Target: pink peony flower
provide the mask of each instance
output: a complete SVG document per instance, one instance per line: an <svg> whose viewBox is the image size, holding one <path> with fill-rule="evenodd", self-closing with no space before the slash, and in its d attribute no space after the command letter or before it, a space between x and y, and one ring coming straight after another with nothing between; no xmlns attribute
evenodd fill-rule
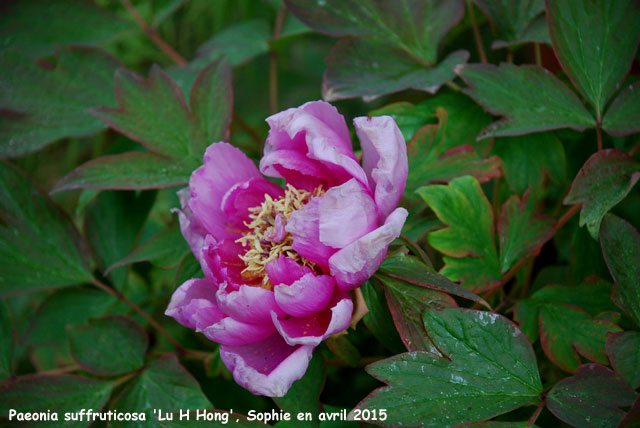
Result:
<svg viewBox="0 0 640 428"><path fill-rule="evenodd" d="M255 164L239 150L226 143L213 143L204 154L204 165L192 173L188 192L180 191L182 206L179 216L182 232L203 269L206 278L188 280L175 291L166 312L184 326L194 329L220 345L221 358L239 384L254 393L269 396L284 396L293 382L305 373L314 348L327 338L346 329L351 319L353 305L348 293L362 284L376 271L386 256L388 245L399 235L407 215L405 208L396 208L404 190L408 170L405 140L391 117L361 117L353 120L363 153L362 167L354 154L345 120L332 105L324 102L311 102L267 118L270 129L259 171L266 175L286 179L285 189L262 177Z"/></svg>

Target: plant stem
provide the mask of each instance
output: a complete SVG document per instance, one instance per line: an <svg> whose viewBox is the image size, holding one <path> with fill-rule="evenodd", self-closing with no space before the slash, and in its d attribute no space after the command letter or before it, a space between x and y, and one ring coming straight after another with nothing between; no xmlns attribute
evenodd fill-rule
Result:
<svg viewBox="0 0 640 428"><path fill-rule="evenodd" d="M640 149L640 138L639 138L635 146L629 151L629 155L633 157Z"/></svg>
<svg viewBox="0 0 640 428"><path fill-rule="evenodd" d="M272 47L269 54L269 102L271 115L278 112L278 81L277 58L277 53ZM281 32L283 24L287 11L284 7L278 11L275 24L272 35L272 39L277 39Z"/></svg>
<svg viewBox="0 0 640 428"><path fill-rule="evenodd" d="M540 44L538 43L534 43L534 47L535 59L536 63L538 66L542 66L541 49Z"/></svg>
<svg viewBox="0 0 640 428"><path fill-rule="evenodd" d="M598 122L596 127L597 135L598 151L601 151L603 148L602 137L601 124Z"/></svg>
<svg viewBox="0 0 640 428"><path fill-rule="evenodd" d="M263 142L262 138L259 135L254 128L249 125L246 121L235 112L233 114L233 121L241 128L248 133L251 138L259 145L262 146Z"/></svg>
<svg viewBox="0 0 640 428"><path fill-rule="evenodd" d="M539 415L544 407L546 401L546 397L543 396L539 404L534 412L527 422L526 427L528 428L534 425Z"/></svg>
<svg viewBox="0 0 640 428"><path fill-rule="evenodd" d="M487 58L484 49L481 37L476 19L475 14L471 0L466 0L467 7L471 21L474 37L479 56L482 63L487 63Z"/></svg>
<svg viewBox="0 0 640 428"><path fill-rule="evenodd" d="M80 370L80 366L74 364L68 366L60 367L49 370L43 371L39 371L38 374L41 375L52 375L63 374L78 370Z"/></svg>
<svg viewBox="0 0 640 428"><path fill-rule="evenodd" d="M461 87L452 81L448 81L450 82L446 82L445 85L451 89L457 92L461 91Z"/></svg>
<svg viewBox="0 0 640 428"><path fill-rule="evenodd" d="M186 351L179 342L174 338L156 321L137 305L124 296L121 292L110 287L93 277L91 281L95 286L119 299L140 315L157 331L161 334L175 347L179 354L183 355Z"/></svg>
<svg viewBox="0 0 640 428"><path fill-rule="evenodd" d="M163 52L173 61L177 64L183 66L187 66L188 62L166 42L163 40L153 27L149 26L144 20L130 0L122 0L122 3L141 30L145 32L159 49Z"/></svg>
<svg viewBox="0 0 640 428"><path fill-rule="evenodd" d="M507 55L506 59L507 63L512 64L513 62L513 58L514 56L513 51L507 48Z"/></svg>

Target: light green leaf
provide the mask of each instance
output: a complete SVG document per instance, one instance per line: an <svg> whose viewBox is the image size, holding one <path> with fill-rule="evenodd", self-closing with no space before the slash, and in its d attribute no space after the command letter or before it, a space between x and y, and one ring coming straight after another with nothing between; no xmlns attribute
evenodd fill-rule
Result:
<svg viewBox="0 0 640 428"><path fill-rule="evenodd" d="M517 66L512 64L504 63L498 67L487 64L472 64L465 66L458 71L459 76L470 86L463 91L495 115L505 116L502 120L493 123L482 132L479 138L486 138L494 136L513 136L561 128L571 128L579 131L595 126L596 122L575 94L557 78L541 67L530 65Z"/></svg>

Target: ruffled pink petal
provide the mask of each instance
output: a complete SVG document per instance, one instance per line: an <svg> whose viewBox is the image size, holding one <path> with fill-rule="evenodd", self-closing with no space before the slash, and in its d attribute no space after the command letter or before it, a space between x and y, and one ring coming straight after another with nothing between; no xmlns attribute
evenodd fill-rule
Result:
<svg viewBox="0 0 640 428"><path fill-rule="evenodd" d="M200 260L200 252L205 240L207 232L196 216L194 216L188 205L190 197L190 192L188 188L185 188L177 192L181 205L182 209L173 209L172 213L178 213L178 217L182 234L189 245L196 259Z"/></svg>
<svg viewBox="0 0 640 428"><path fill-rule="evenodd" d="M265 146L265 156L261 162L260 169L266 176L275 173L271 166L281 159L275 153L284 150L294 150L309 159L317 161L320 165L328 170L335 181L327 184L331 186L342 183L353 177L366 184L366 176L355 158L344 118L337 111L334 107L327 103L320 101L307 103L300 107L286 110L269 117L267 121L271 129ZM286 167L306 177L315 177L307 171L300 170L295 167ZM300 183L287 179L295 186L301 188ZM300 179L300 176L291 176L292 179ZM284 176L278 170L279 176ZM304 140L305 146L300 143Z"/></svg>
<svg viewBox="0 0 640 428"><path fill-rule="evenodd" d="M275 311L281 315L285 313L276 304L274 292L260 287L244 285L241 285L237 291L233 290L228 290L227 283L221 285L216 294L217 303L219 308L225 313L237 320L249 323L270 323L271 319L271 311Z"/></svg>
<svg viewBox="0 0 640 428"><path fill-rule="evenodd" d="M388 116L381 116L377 117L360 117L353 120L361 145L363 153L363 168L368 178L370 187L374 192L374 199L382 215L387 216L398 204L404 191L407 179L408 167L406 144L402 134L394 120Z"/></svg>
<svg viewBox="0 0 640 428"><path fill-rule="evenodd" d="M300 266L296 261L283 255L281 255L278 259L268 262L265 266L266 271L271 283L275 285L284 284L289 285L293 283L311 270L309 268Z"/></svg>
<svg viewBox="0 0 640 428"><path fill-rule="evenodd" d="M264 233L264 238L268 241L276 243L279 242L285 238L286 232L285 228L286 222L285 218L283 214L277 211L273 226L268 227Z"/></svg>
<svg viewBox="0 0 640 428"><path fill-rule="evenodd" d="M386 256L389 244L400 235L402 227L408 214L405 208L397 208L389 215L384 224L377 229L365 235L334 254L329 260L330 271L340 289L346 292L353 290L361 285L374 274Z"/></svg>
<svg viewBox="0 0 640 428"><path fill-rule="evenodd" d="M230 317L226 317L213 324L205 328L201 329L202 333L209 339L222 345L237 346L243 345L260 341L271 335L275 329L272 323L249 323L240 321Z"/></svg>
<svg viewBox="0 0 640 428"><path fill-rule="evenodd" d="M239 243L235 242L234 238L227 238L217 243L212 237L208 236L205 240L205 244L202 249L201 254L201 265L204 273L207 278L212 278L215 282L219 284L227 282L230 288L237 290L240 285L260 285L263 278L255 277L251 277L242 273L246 266L244 261L238 256L246 252L246 248Z"/></svg>
<svg viewBox="0 0 640 428"><path fill-rule="evenodd" d="M255 394L273 397L281 397L285 395L293 383L304 375L311 359L314 347L310 346L288 346L279 334L274 334L262 341L242 346L220 346L220 356L223 362L232 373L235 381L240 385Z"/></svg>
<svg viewBox="0 0 640 428"><path fill-rule="evenodd" d="M319 275L317 276L312 273L308 273L290 285L282 284L276 285L274 288L275 301L280 309L290 315L296 317L307 317L326 308L330 301L335 287L335 282L333 278L327 275ZM282 316L276 311L278 317Z"/></svg>
<svg viewBox="0 0 640 428"><path fill-rule="evenodd" d="M229 223L235 224L242 229L245 229L243 222L248 221L249 208L260 206L265 199L266 194L270 195L274 200L284 195L284 190L275 184L261 177L259 178L253 178L244 182L237 183L226 192L221 202L221 208Z"/></svg>
<svg viewBox="0 0 640 428"><path fill-rule="evenodd" d="M191 192L191 198L189 202L189 207L208 231L218 240L238 235L235 224L230 222L222 208L222 201L224 196L234 185L248 181L253 178L261 178L260 174L255 164L238 149L227 143L215 143L208 147L205 153L203 165L192 173L189 185Z"/></svg>
<svg viewBox="0 0 640 428"><path fill-rule="evenodd" d="M374 201L369 194L356 179L352 179L342 185L329 189L324 195L318 198L319 208L319 240L327 246L335 248L342 248L359 238L375 229L379 223L378 212Z"/></svg>
<svg viewBox="0 0 640 428"><path fill-rule="evenodd" d="M336 177L321 163L308 158L304 153L298 151L288 150L276 150L264 155L260 161L260 170L267 176L283 178L289 183L300 189L311 191L320 186L327 188L337 184Z"/></svg>
<svg viewBox="0 0 640 428"><path fill-rule="evenodd" d="M179 323L188 328L194 329L199 325L208 321L215 323L224 316L218 308L215 302L215 295L217 287L207 279L190 279L181 285L173 294L164 315L173 317Z"/></svg>
<svg viewBox="0 0 640 428"><path fill-rule="evenodd" d="M327 268L329 258L338 250L324 244L320 240L320 201L321 197L314 198L301 209L293 212L286 225L286 231L292 234L293 240L292 248L300 255L323 268Z"/></svg>
<svg viewBox="0 0 640 428"><path fill-rule="evenodd" d="M335 293L332 299L333 305L329 308L305 317L291 317L283 319L279 319L276 313L272 311L272 321L278 331L289 345L303 345L316 346L330 336L346 329L350 322L353 309L353 304L350 298L346 294L340 293Z"/></svg>

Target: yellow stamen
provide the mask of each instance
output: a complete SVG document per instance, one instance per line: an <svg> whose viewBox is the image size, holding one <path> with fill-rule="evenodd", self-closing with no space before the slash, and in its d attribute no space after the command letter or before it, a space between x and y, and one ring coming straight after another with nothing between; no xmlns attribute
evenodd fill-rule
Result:
<svg viewBox="0 0 640 428"><path fill-rule="evenodd" d="M300 209L312 199L325 193L321 187L316 188L313 192L297 189L287 183L284 196L274 200L271 196L265 193L265 200L258 206L249 209L250 213L249 217L251 221L244 224L249 230L245 235L235 241L249 248L244 255L239 255L247 267L242 271L242 275L248 278L255 278L262 277L262 288L273 289L265 268L266 264L277 259L283 254L301 264L315 270L316 265L297 254L292 248L293 238L290 233L285 233L284 237L277 242L273 242L271 237L275 232L275 225L278 215L282 216L286 222L294 212Z"/></svg>

